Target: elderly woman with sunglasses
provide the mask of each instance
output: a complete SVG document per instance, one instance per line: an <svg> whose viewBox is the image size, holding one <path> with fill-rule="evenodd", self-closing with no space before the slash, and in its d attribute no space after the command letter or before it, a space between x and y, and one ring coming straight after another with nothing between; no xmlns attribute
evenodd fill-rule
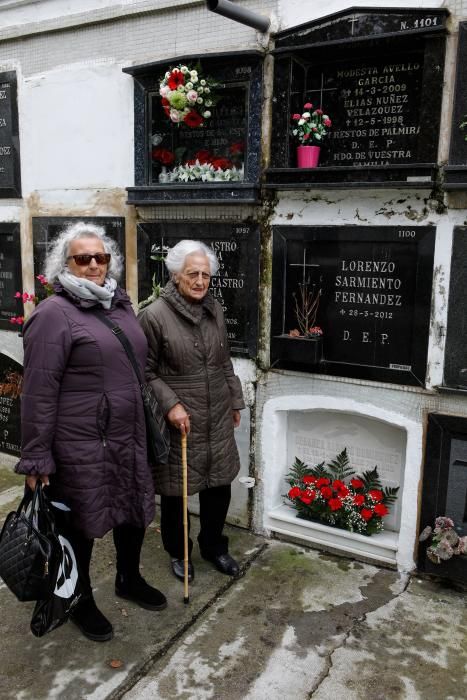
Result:
<svg viewBox="0 0 467 700"><path fill-rule="evenodd" d="M127 354L115 334L99 318L100 313L122 329L130 342L142 375L146 364L147 342L134 314L129 297L116 283L122 268L122 260L116 245L101 227L79 221L65 229L53 243L47 258L44 273L56 292L39 304L24 327L24 387L22 397L22 451L15 471L26 475L26 484L33 490L38 480L48 487L50 497L70 507L73 527L71 539L87 592L72 612L72 619L87 638L105 642L113 637L112 625L97 607L93 597L89 573L94 538L100 538L112 529L116 553L115 594L151 611L166 608L166 597L142 578L139 569L140 554L146 527L154 517L154 487L147 459L144 415L139 384Z"/></svg>
<svg viewBox="0 0 467 700"><path fill-rule="evenodd" d="M225 575L236 576L239 572L238 564L228 551L228 539L223 530L231 498L231 483L240 469L239 457L234 437L234 429L240 425L240 410L245 407L240 380L235 374L229 352L229 345L222 307L209 292L211 276L218 272L219 262L211 249L200 241L182 240L169 250L164 262L171 277L158 299L143 310L139 318L149 344L146 376L155 393L171 430L171 446L167 465L155 465L157 492L161 494L161 532L164 548L170 554L172 573L183 580L184 568L183 508L180 433L188 433L188 494L199 493L200 515L200 530L198 541L201 555ZM189 580L194 578L194 568L190 557L188 568ZM189 540L190 554L194 543Z"/></svg>

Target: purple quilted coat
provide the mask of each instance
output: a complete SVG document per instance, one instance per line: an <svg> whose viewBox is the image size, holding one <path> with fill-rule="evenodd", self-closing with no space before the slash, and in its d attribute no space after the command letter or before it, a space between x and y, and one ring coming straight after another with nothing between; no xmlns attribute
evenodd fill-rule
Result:
<svg viewBox="0 0 467 700"><path fill-rule="evenodd" d="M116 525L126 523L146 527L154 516L154 488L151 472L147 462L145 424L140 389L133 369L119 339L92 313L96 303L75 298L56 285L56 294L41 302L24 327L24 385L21 402L22 422L22 443L21 458L16 467L16 472L27 475L50 474L51 496L66 503L71 508L75 526L90 538L102 536ZM111 320L122 328L131 342L143 375L147 351L146 339L135 317L129 298L123 290L117 288L110 311L106 312Z"/></svg>

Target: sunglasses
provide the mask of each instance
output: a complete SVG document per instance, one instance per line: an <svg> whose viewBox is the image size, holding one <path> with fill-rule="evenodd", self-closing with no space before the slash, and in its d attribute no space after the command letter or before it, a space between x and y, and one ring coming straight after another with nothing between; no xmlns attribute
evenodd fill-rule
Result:
<svg viewBox="0 0 467 700"><path fill-rule="evenodd" d="M111 254L107 253L98 253L94 254L80 254L68 256L66 259L67 261L73 259L75 263L79 266L88 266L91 262L94 258L96 262L99 265L109 264L111 258Z"/></svg>

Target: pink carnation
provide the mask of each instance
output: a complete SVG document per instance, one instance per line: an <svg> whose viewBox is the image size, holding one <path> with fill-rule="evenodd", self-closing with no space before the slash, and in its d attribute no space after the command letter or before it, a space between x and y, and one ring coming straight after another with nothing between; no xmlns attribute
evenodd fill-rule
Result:
<svg viewBox="0 0 467 700"><path fill-rule="evenodd" d="M311 109L313 105L311 104L313 103L308 102L304 104L304 109Z"/></svg>

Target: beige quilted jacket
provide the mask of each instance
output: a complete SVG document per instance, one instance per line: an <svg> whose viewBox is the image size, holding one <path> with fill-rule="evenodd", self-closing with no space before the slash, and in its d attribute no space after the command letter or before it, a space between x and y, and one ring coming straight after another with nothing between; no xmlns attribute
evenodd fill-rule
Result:
<svg viewBox="0 0 467 700"><path fill-rule="evenodd" d="M159 298L140 313L139 319L148 341L149 348L146 378L151 383L165 415L178 402L182 403L190 415L191 431L188 437L188 493L193 494L208 487L230 484L239 471L239 459L235 441L232 410L245 408L240 381L234 373L228 347L227 335L221 305L208 293L201 304L191 304L180 295L175 285L170 280ZM171 427L171 446L168 465L155 465L155 488L157 493L169 496L182 496L181 447L180 432Z"/></svg>

